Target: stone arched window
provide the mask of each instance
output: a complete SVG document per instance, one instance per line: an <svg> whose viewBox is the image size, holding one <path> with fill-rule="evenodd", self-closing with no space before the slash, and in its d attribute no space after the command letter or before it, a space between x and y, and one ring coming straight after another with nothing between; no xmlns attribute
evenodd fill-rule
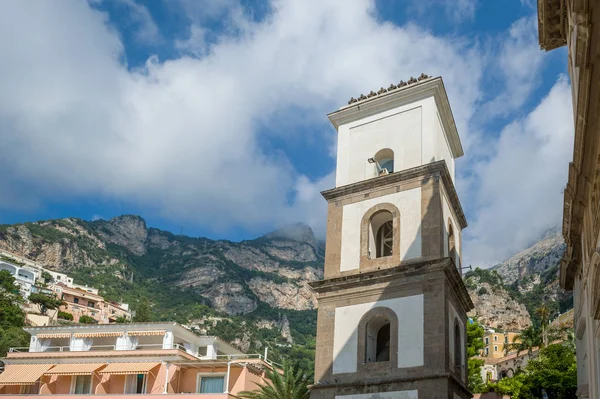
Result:
<svg viewBox="0 0 600 399"><path fill-rule="evenodd" d="M361 268L367 268L375 266L382 266L398 264L400 260L399 252L400 250L400 215L398 209L393 204L387 203L383 203L375 206L366 212L361 223Z"/></svg>
<svg viewBox="0 0 600 399"><path fill-rule="evenodd" d="M370 220L369 227L370 232L369 237L369 256L371 259L384 257L393 255L394 239L394 233L393 214L385 209L373 214Z"/></svg>
<svg viewBox="0 0 600 399"><path fill-rule="evenodd" d="M451 222L449 220L448 227L448 256L453 259L456 263L456 241L453 227Z"/></svg>
<svg viewBox="0 0 600 399"><path fill-rule="evenodd" d="M397 364L398 324L398 320L395 312L388 308L378 307L371 310L364 315L359 324L358 330L359 334L358 339L358 351L359 367L365 366L370 367L369 364Z"/></svg>
<svg viewBox="0 0 600 399"><path fill-rule="evenodd" d="M455 319L454 326L454 364L456 372L461 373L463 365L462 342L461 331L458 319Z"/></svg>

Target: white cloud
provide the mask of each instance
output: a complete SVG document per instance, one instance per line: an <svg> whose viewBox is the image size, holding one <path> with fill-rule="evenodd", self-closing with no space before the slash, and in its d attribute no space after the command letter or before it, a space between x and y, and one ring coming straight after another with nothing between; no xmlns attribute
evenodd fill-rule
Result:
<svg viewBox="0 0 600 399"><path fill-rule="evenodd" d="M282 140L311 140L324 148L334 147L335 133L325 115L343 105L346 99L421 73L443 76L467 156L457 164L464 173L458 183L463 203L468 203L476 216L465 234L465 257L476 264L502 260L561 219L561 189L564 184L572 130L567 83L562 79L531 115L504 128L498 142L481 134L482 128L472 121L482 112L482 73L496 60L507 82L496 100L503 113L521 106L533 89L543 53L533 52L531 19L520 20L512 26L507 39L501 34L493 46L504 49L498 56L483 51L469 39L436 37L411 23L402 27L377 21L373 2L349 2L289 0L271 2L272 13L260 23L240 11L237 1L228 16L236 28L208 43L201 17L193 20L190 41L175 43L189 55L163 62L152 56L144 67L130 72L122 63L123 45L104 14L78 1L37 4L35 13L22 2L0 2L0 47L4 51L0 68L0 142L5 150L0 155L6 173L0 175L0 186L12 188L0 194L0 206L13 208L87 196L137 203L144 210L178 222L207 226L220 233L238 227L258 232L287 222L306 221L323 234L326 204L318 192L334 186L333 171L313 180L299 172L283 153L270 151L261 144L266 135ZM290 126L302 126L302 137L291 137ZM210 15L222 15L223 9L214 9Z"/></svg>
<svg viewBox="0 0 600 399"><path fill-rule="evenodd" d="M568 163L572 157L573 139L573 123L570 88L566 78L561 77L549 93L532 112L523 119L515 121L504 128L498 141L487 145L491 155L489 159L473 166L479 188L473 193L474 205L478 209L476 218L465 232L465 261L476 266L488 266L504 260L530 244L546 230L560 225L562 215L563 189L567 181Z"/></svg>
<svg viewBox="0 0 600 399"><path fill-rule="evenodd" d="M488 119L498 116L504 116L522 106L529 98L533 90L538 87L541 81L539 73L545 54L540 50L537 38L537 17L524 17L514 22L509 29L507 38L499 44L499 49L491 43L491 51L499 51L499 57L489 57L491 63L487 74L502 79L498 83L503 89L499 95L485 105L481 113L481 119Z"/></svg>
<svg viewBox="0 0 600 399"><path fill-rule="evenodd" d="M237 226L258 231L285 220L325 220L323 201L316 192L333 180L329 176L314 182L299 174L282 153L265 153L259 143L261 128L275 122L291 110L324 127L327 113L342 105L347 97L421 73L442 74L454 103L458 122L465 126L479 94L477 86L480 73L478 57L464 58L463 44L434 37L416 26L399 27L376 22L372 3L350 2L340 9L338 1L280 1L273 3L274 13L262 23L243 20L236 35L222 37L201 60L187 57L163 62L152 58L143 70L129 71L119 63L123 46L114 31L106 27L106 16L78 1L38 5L36 14L22 2L0 4L0 43L7 61L0 64L0 120L2 136L12 150L1 155L3 163L10 165L10 176L3 176L4 183L19 187L19 182L28 182L29 196L58 199L89 195L133 201L172 220L186 220L218 230ZM334 130L330 127L319 129L331 137L312 137L330 144ZM287 133L270 126L271 132L285 138ZM20 37L18 45L11 38Z"/></svg>
<svg viewBox="0 0 600 399"><path fill-rule="evenodd" d="M138 41L146 43L153 43L160 39L160 34L157 26L148 9L134 0L111 0L124 6L130 11L125 15L128 15L132 24L136 26L136 37Z"/></svg>

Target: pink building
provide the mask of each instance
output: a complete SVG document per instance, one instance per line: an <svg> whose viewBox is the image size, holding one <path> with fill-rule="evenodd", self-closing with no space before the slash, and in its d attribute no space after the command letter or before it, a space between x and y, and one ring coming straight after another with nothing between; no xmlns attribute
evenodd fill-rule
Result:
<svg viewBox="0 0 600 399"><path fill-rule="evenodd" d="M24 329L31 334L30 346L26 348L12 348L4 360L5 370L0 375L0 395L51 395L58 398L79 394L100 394L107 398L119 398L136 393L141 398L160 393L165 397L185 395L196 399L218 399L235 398L237 393L246 390L253 390L265 379L265 371L274 367L259 355L246 355L215 337L199 336L176 323L165 323L145 323L34 327Z"/></svg>
<svg viewBox="0 0 600 399"><path fill-rule="evenodd" d="M53 286L54 293L65 302L59 309L60 311L72 314L74 322L78 322L81 316L89 316L101 324L115 322L117 318L122 317L128 319L132 319L127 305L105 300L103 297L97 294L97 289L90 288L86 289L77 287L73 288L69 287L62 283L58 283Z"/></svg>

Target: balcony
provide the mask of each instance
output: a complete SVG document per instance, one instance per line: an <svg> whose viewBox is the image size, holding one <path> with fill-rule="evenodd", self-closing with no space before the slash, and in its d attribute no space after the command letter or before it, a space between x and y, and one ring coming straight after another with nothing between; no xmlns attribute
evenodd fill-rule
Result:
<svg viewBox="0 0 600 399"><path fill-rule="evenodd" d="M46 348L42 351L30 351L30 347L10 347L7 355L7 359L28 358L26 359L45 358L63 358L86 357L113 357L117 356L121 357L138 356L142 355L146 356L153 355L163 356L174 355L179 356L188 360L220 360L224 361L241 360L262 360L263 356L259 354L240 354L218 355L214 357L205 356L198 353L190 354L182 345L176 344L170 345L166 347L162 344L142 344L133 349L119 349L117 345L93 345L87 350L71 350L70 346L51 346Z"/></svg>
<svg viewBox="0 0 600 399"><path fill-rule="evenodd" d="M6 359L39 359L62 358L89 357L113 357L117 356L122 357L141 356L175 356L189 360L198 360L201 356L195 356L187 352L183 346L176 344L166 347L162 344L142 344L133 349L120 348L116 345L94 345L85 350L72 350L70 346L51 346L39 351L30 351L30 347L18 347L10 348Z"/></svg>

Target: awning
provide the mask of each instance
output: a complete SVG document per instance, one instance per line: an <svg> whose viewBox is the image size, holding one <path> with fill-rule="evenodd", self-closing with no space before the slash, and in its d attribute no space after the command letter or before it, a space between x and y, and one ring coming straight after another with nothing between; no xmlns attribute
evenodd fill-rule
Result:
<svg viewBox="0 0 600 399"><path fill-rule="evenodd" d="M47 339L56 338L54 339L63 338L69 338L71 337L71 333L48 333L46 334L38 334L35 336L39 339Z"/></svg>
<svg viewBox="0 0 600 399"><path fill-rule="evenodd" d="M59 364L44 373L46 375L89 375L95 372L106 365L106 363L83 363L79 364Z"/></svg>
<svg viewBox="0 0 600 399"><path fill-rule="evenodd" d="M114 374L118 375L135 374L148 374L151 369L161 364L157 362L132 362L130 363L111 363L105 368L100 371L99 370L99 374Z"/></svg>
<svg viewBox="0 0 600 399"><path fill-rule="evenodd" d="M75 332L74 337L79 338L87 338L106 337L118 337L124 335L124 332L94 332L92 333L76 333Z"/></svg>
<svg viewBox="0 0 600 399"><path fill-rule="evenodd" d="M6 364L4 372L0 376L0 385L34 385L39 378L53 366L53 364Z"/></svg>
<svg viewBox="0 0 600 399"><path fill-rule="evenodd" d="M126 333L130 336L150 336L165 335L166 331L162 330L156 330L152 331L129 331Z"/></svg>

